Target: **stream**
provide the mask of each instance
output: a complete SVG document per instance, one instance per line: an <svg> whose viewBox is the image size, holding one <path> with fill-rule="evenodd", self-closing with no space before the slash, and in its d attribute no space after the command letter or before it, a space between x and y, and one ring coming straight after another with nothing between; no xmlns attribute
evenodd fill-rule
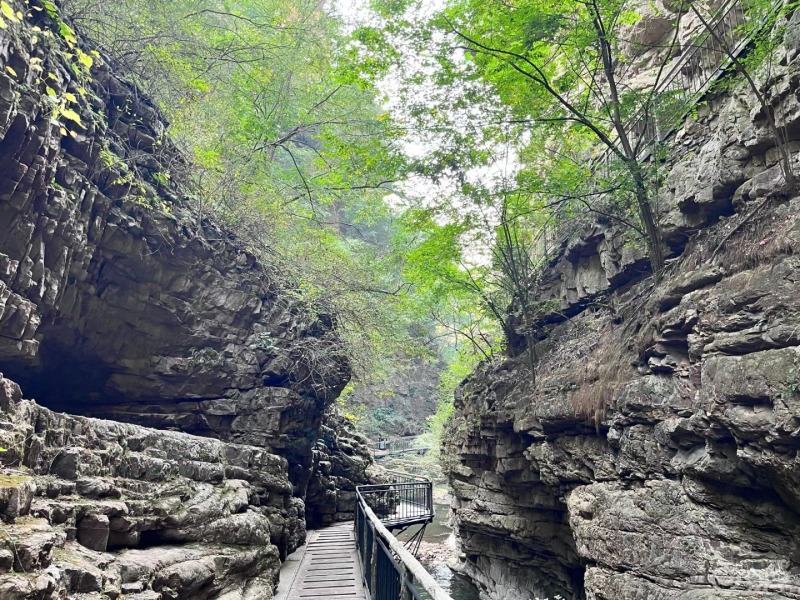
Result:
<svg viewBox="0 0 800 600"><path fill-rule="evenodd" d="M479 592L469 579L451 570L447 565L447 561L453 556L455 549L455 540L453 532L448 524L449 506L445 504L434 502L436 515L434 521L427 526L418 557L421 563L431 574L439 585L455 600L479 600ZM402 541L406 541L418 529L412 526L411 531L407 531L397 537Z"/></svg>

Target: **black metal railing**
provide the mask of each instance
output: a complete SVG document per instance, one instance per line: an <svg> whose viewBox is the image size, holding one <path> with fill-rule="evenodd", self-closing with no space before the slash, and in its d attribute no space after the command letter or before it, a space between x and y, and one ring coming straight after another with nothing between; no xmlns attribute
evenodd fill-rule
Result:
<svg viewBox="0 0 800 600"><path fill-rule="evenodd" d="M405 437L385 439L381 439L376 442L371 443L373 450L391 452L398 452L408 450L415 447L420 436L409 436Z"/></svg>
<svg viewBox="0 0 800 600"><path fill-rule="evenodd" d="M384 457L403 454L418 454L422 455L430 451L430 447L423 443L423 436L411 436L407 437L390 439L382 439L371 444L376 460Z"/></svg>
<svg viewBox="0 0 800 600"><path fill-rule="evenodd" d="M390 515L378 516L372 507L373 503L380 507L395 506L394 516L400 507L413 501L416 506L428 506L427 513L410 512L420 516L414 517L406 511L407 524L413 517L421 526L433 519L432 490L431 482L427 479L399 473L391 473L392 477L398 481L379 486L357 486L355 529L356 543L365 585L372 600L453 600L439 586L403 544L396 539L387 526L396 520ZM414 492L409 496L409 486L419 485L418 490L427 487L428 492Z"/></svg>
<svg viewBox="0 0 800 600"><path fill-rule="evenodd" d="M432 488L431 482L426 478L388 470L389 482L384 484L357 486L358 494L380 519L384 526L390 529L404 528L412 524L422 524L431 522L435 514L433 505Z"/></svg>

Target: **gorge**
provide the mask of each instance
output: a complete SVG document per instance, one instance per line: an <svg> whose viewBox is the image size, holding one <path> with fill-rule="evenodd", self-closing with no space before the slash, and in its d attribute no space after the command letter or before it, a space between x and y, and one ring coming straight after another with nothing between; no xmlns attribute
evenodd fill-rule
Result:
<svg viewBox="0 0 800 600"><path fill-rule="evenodd" d="M346 400L368 407L370 432L420 433L440 402L441 464L449 483L456 548L452 568L475 583L486 600L627 600L800 599L800 198L787 180L781 154L800 167L800 14L787 5L767 68L755 69L758 95L729 62L715 63L713 79L643 162L659 168L650 180L666 262L657 275L629 197L620 214L595 208L559 222L536 197L515 219L541 213L544 234L528 244L546 258L509 295L483 289L459 251L475 242L468 229L439 221L448 209L400 211L383 169L398 158L369 145L344 153L368 135L359 129L338 137L324 125L358 122L394 151L405 138L383 139L392 111L344 108L340 114L317 116L327 102L369 85L344 67L329 81L284 65L288 54L304 64L341 66L352 47L336 38L333 58L314 44L334 38L315 2L303 21L299 4L268 21L228 3L184 7L184 18L211 13L217 28L194 27L190 32L213 40L211 60L180 30L175 42L190 58L169 62L188 91L172 107L148 97L122 64L68 16L69 1L0 1L0 600L259 600L273 598L282 562L305 543L307 530L354 519L357 485L386 482ZM615 61L631 67L622 87L632 88L696 43L687 33L676 57L663 50L676 22L697 23L682 3L637 4ZM327 280L293 280L252 232L244 226L261 209L263 222L291 213L298 221L321 223L319 240L292 222L273 237L298 236L288 254L303 264L305 246L323 246ZM164 110L191 112L197 105L209 112L206 128L269 167L224 163L229 146L189 153L175 140L191 128L171 126ZM243 108L213 94L238 89L201 80L212 64L224 72L241 68L254 89L254 116L232 127L219 116ZM263 98L279 87L294 101L300 94L289 84L306 76L316 95L267 136L241 140L278 109ZM384 349L395 380L388 391L349 385L368 355L395 334L401 341ZM439 169L412 160L391 177L428 176L477 188L442 143ZM581 159L598 154L584 140L550 128L547 142L513 158L533 163L573 142ZM467 347L471 374L457 386L453 408L441 400L443 369ZM400 54L359 29L353 54L375 72L389 67L368 61L370 42L391 60ZM532 49L557 27L524 1L533 14L525 43ZM343 190L378 192L387 214L343 200ZM426 355L396 330L428 347L450 335L464 344ZM303 32L297 40L252 40L245 25L261 32ZM162 29L135 40L163 59ZM277 47L287 54L255 74L246 67ZM199 172L217 184L207 205L199 200ZM459 32L459 56L480 55L468 33ZM281 87L256 77L281 67L289 73ZM353 352L353 337L363 319L370 343ZM345 289L334 286L364 269L375 275ZM293 176L266 190L278 165ZM525 106L541 107L541 97L510 93ZM264 196L278 196L276 213L256 202ZM342 167L324 153L327 145L343 152ZM680 74L710 68L685 60ZM234 61L240 41L255 53ZM769 121L773 116L785 144L777 144ZM482 189L476 206L491 212ZM487 60L490 77L505 68ZM462 89L475 93L473 71ZM458 4L470 16L481 6ZM361 252L369 268L349 259Z"/></svg>

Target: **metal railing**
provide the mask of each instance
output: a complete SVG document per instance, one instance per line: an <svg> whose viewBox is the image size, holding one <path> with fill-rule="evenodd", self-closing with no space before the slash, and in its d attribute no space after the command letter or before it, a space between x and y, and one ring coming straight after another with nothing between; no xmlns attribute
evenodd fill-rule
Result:
<svg viewBox="0 0 800 600"><path fill-rule="evenodd" d="M432 493L432 483L426 478L393 471L388 471L389 483L383 484L357 486L357 492L359 499L364 501L380 519L384 526L391 530L405 528L413 524L426 524L431 522L435 516Z"/></svg>
<svg viewBox="0 0 800 600"><path fill-rule="evenodd" d="M432 486L430 480L400 473L392 473L395 482L379 486L357 486L355 529L356 544L365 584L372 600L453 600L450 596L442 590L432 577L401 542L397 540L385 524L393 524L393 515L383 515L380 519L371 506L375 504L385 507L394 505L395 511L410 500L428 507L428 513L417 516L415 522L424 525L433 519ZM427 487L428 492L409 497L409 486Z"/></svg>
<svg viewBox="0 0 800 600"><path fill-rule="evenodd" d="M391 452L399 452L409 450L415 448L417 441L421 436L408 436L410 437L405 437L389 439L382 439L372 443L372 450Z"/></svg>

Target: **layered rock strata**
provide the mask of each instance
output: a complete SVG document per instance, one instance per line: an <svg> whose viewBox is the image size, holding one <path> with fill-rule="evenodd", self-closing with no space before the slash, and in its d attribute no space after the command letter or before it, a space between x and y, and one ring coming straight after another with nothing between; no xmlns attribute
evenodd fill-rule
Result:
<svg viewBox="0 0 800 600"><path fill-rule="evenodd" d="M315 317L273 283L270 273L228 233L197 213L180 189L187 165L165 134L165 121L149 101L117 75L80 37L65 40L60 17L41 6L0 31L0 91L0 369L25 387L26 392L52 408L170 428L268 448L287 457L298 494L302 494L311 470L311 451L324 407L337 396L349 375L329 318Z"/></svg>
<svg viewBox="0 0 800 600"><path fill-rule="evenodd" d="M0 376L0 458L4 466L0 479L0 597L9 600L124 597L133 600L156 600L169 598L218 599L270 599L282 558L305 540L303 501L293 496L285 459L257 447L232 444L175 432L167 432L121 423L55 413L21 397L19 386Z"/></svg>
<svg viewBox="0 0 800 600"><path fill-rule="evenodd" d="M326 412L318 441L314 449L314 473L308 487L306 498L306 514L308 526L314 528L341 521L354 520L357 486L387 482L385 470L376 465L367 439L357 431L351 422L337 412L334 407Z"/></svg>
<svg viewBox="0 0 800 600"><path fill-rule="evenodd" d="M323 413L346 383L350 374L330 317L310 314L234 236L202 215L185 191L188 166L165 133L167 124L155 107L57 14L57 3L9 1L0 30L0 373L0 445L0 599L31 600L86 598L257 600L271 597L281 558L301 544L305 536L305 497Z"/></svg>
<svg viewBox="0 0 800 600"><path fill-rule="evenodd" d="M788 198L773 143L756 101L744 88L713 99L675 135L662 201L662 223L674 256L660 285L647 278L641 255L611 224L596 224L565 240L547 271L540 299L558 309L538 322L536 384L520 339L512 358L479 368L458 391L452 430L445 443L463 569L493 599L526 600L558 593L569 599L626 600L800 598L800 315L800 198ZM774 56L780 67L764 84L794 154L800 138L797 53L791 28L785 48Z"/></svg>

